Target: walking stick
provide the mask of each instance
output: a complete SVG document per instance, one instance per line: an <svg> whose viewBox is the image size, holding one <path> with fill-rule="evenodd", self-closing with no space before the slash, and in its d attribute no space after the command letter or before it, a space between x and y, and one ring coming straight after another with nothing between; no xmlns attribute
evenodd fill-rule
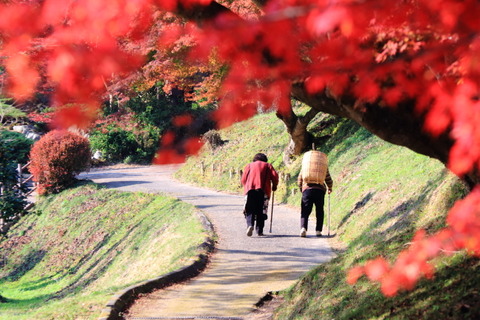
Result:
<svg viewBox="0 0 480 320"><path fill-rule="evenodd" d="M273 218L273 214L274 198L274 191L272 191L271 202L271 211L270 224L270 228L269 232L272 233L272 228Z"/></svg>
<svg viewBox="0 0 480 320"><path fill-rule="evenodd" d="M330 236L330 195L331 193L329 188L326 182L324 182L324 185L328 194L328 210L327 215L328 215L327 219L328 223L327 222L328 228L328 236Z"/></svg>
<svg viewBox="0 0 480 320"><path fill-rule="evenodd" d="M330 236L330 194L332 193L328 192L328 236Z"/></svg>

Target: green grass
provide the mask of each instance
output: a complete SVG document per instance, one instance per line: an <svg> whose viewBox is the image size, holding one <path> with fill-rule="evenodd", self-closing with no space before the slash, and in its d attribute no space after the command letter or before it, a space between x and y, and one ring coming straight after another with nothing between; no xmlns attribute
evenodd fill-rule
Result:
<svg viewBox="0 0 480 320"><path fill-rule="evenodd" d="M338 256L330 262L320 266L309 272L292 287L282 292L285 301L275 313L276 319L473 319L480 315L478 260L470 257L461 252L449 257L440 258L435 261L437 272L434 280L421 280L415 290L401 293L393 298L386 298L380 292L378 285L362 279L354 287L346 284L346 273L351 267L381 255L392 262L400 250L405 249L417 229L424 228L431 234L444 226L447 212L456 200L464 196L467 191L464 185L439 162L401 147L386 143L351 121L319 114L310 127L317 137L328 136L317 148L327 153L334 185L330 200L332 244L338 251ZM219 132L226 143L216 150L205 149L199 156L191 157L176 176L180 179L220 190L241 192L238 171L251 161L256 152L265 152L282 177L275 199L299 208L300 196L296 182L301 163L301 156L288 166L282 164L282 153L289 139L283 125L273 114L262 114L250 120L235 125Z"/></svg>
<svg viewBox="0 0 480 320"><path fill-rule="evenodd" d="M0 242L0 294L6 302L0 304L0 319L97 319L107 302L120 290L167 273L189 264L198 253L198 246L204 241L206 233L194 212L194 207L169 197L158 195L112 191L89 183L56 195L43 198L37 205L38 215L28 215L10 231L8 238Z"/></svg>

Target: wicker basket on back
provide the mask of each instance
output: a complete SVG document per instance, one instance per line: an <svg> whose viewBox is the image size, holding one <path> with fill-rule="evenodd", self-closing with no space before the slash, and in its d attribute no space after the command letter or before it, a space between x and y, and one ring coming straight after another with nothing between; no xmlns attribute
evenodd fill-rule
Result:
<svg viewBox="0 0 480 320"><path fill-rule="evenodd" d="M328 163L327 155L319 151L313 150L305 153L302 160L302 168L301 172L303 180L307 183L320 184L324 183L327 171Z"/></svg>

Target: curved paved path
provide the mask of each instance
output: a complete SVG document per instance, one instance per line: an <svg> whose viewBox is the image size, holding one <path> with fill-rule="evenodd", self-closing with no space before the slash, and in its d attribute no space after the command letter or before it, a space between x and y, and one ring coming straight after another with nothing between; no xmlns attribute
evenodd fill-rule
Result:
<svg viewBox="0 0 480 320"><path fill-rule="evenodd" d="M270 291L277 291L289 287L304 273L313 267L330 259L334 256L325 238L316 238L311 230L306 238L299 237L299 211L287 207L275 204L272 233L269 233L270 217L266 222L265 237L245 236L246 224L242 212L244 196L221 193L181 183L172 178L172 174L179 166L169 166L114 167L95 169L79 177L83 179L89 179L108 187L126 191L161 192L172 195L201 209L213 224L218 237L215 253L208 267L201 275L184 285L180 285L156 292L139 299L129 311L127 319L241 319L246 316L254 309L254 305Z"/></svg>

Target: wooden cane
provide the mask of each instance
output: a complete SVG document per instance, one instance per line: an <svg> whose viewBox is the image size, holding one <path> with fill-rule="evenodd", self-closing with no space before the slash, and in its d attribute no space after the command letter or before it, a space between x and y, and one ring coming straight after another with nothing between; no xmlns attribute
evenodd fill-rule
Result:
<svg viewBox="0 0 480 320"><path fill-rule="evenodd" d="M328 190L328 236L330 236L330 193Z"/></svg>
<svg viewBox="0 0 480 320"><path fill-rule="evenodd" d="M327 224L328 236L330 236L330 193L331 193L329 188L325 181L324 184L324 185L328 194L328 210L327 215L328 215L327 219L328 223Z"/></svg>
<svg viewBox="0 0 480 320"><path fill-rule="evenodd" d="M272 191L271 202L271 211L270 224L270 228L269 232L272 233L272 228L273 218L273 214L274 198L274 191Z"/></svg>

